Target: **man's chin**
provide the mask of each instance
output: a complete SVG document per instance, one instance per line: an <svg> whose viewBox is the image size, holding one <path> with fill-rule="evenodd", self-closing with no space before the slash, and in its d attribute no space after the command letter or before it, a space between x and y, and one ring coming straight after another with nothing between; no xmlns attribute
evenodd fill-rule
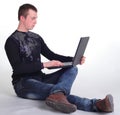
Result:
<svg viewBox="0 0 120 115"><path fill-rule="evenodd" d="M32 28L34 27L30 28L28 29L30 30L34 29Z"/></svg>

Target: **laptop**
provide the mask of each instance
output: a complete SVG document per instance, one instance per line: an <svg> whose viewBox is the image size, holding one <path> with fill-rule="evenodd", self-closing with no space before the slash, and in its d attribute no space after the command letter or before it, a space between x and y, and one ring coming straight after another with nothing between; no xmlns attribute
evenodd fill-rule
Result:
<svg viewBox="0 0 120 115"><path fill-rule="evenodd" d="M61 66L54 66L48 67L48 69L52 69L63 68L75 66L78 64L80 64L80 60L84 54L86 48L89 40L89 37L81 37L76 51L74 56L72 62L63 62L63 65Z"/></svg>

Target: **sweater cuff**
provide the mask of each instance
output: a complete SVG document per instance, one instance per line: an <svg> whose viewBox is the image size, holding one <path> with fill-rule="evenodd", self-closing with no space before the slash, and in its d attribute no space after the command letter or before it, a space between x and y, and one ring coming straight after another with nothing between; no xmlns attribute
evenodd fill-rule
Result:
<svg viewBox="0 0 120 115"><path fill-rule="evenodd" d="M41 63L41 69L44 69L43 63Z"/></svg>

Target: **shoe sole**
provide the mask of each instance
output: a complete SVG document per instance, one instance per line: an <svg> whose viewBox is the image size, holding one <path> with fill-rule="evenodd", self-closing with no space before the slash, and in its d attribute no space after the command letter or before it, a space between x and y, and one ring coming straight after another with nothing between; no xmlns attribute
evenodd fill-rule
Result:
<svg viewBox="0 0 120 115"><path fill-rule="evenodd" d="M106 108L106 112L113 112L114 110L113 98L112 95L111 96L110 94L106 96L106 105L110 105L110 107Z"/></svg>
<svg viewBox="0 0 120 115"><path fill-rule="evenodd" d="M74 105L71 106L67 104L55 102L51 100L46 100L46 104L51 107L55 109L56 110L60 111L64 113L71 113L76 111L77 109L78 108Z"/></svg>

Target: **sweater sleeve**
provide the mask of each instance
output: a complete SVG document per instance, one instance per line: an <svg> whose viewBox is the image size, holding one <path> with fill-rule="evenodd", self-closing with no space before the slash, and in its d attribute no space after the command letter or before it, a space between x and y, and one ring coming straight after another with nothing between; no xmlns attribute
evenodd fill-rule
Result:
<svg viewBox="0 0 120 115"><path fill-rule="evenodd" d="M73 57L60 55L55 53L49 49L47 45L46 44L42 38L41 41L41 48L42 46L41 51L42 55L46 57L47 59L52 60L58 60L62 62L68 62L73 60Z"/></svg>
<svg viewBox="0 0 120 115"><path fill-rule="evenodd" d="M43 68L43 64L41 62L37 62L23 63L21 60L19 52L19 48L17 44L14 40L9 38L10 39L7 39L5 46L5 50L9 61L12 67L14 74L19 74L28 73L32 73L38 71L39 71Z"/></svg>

